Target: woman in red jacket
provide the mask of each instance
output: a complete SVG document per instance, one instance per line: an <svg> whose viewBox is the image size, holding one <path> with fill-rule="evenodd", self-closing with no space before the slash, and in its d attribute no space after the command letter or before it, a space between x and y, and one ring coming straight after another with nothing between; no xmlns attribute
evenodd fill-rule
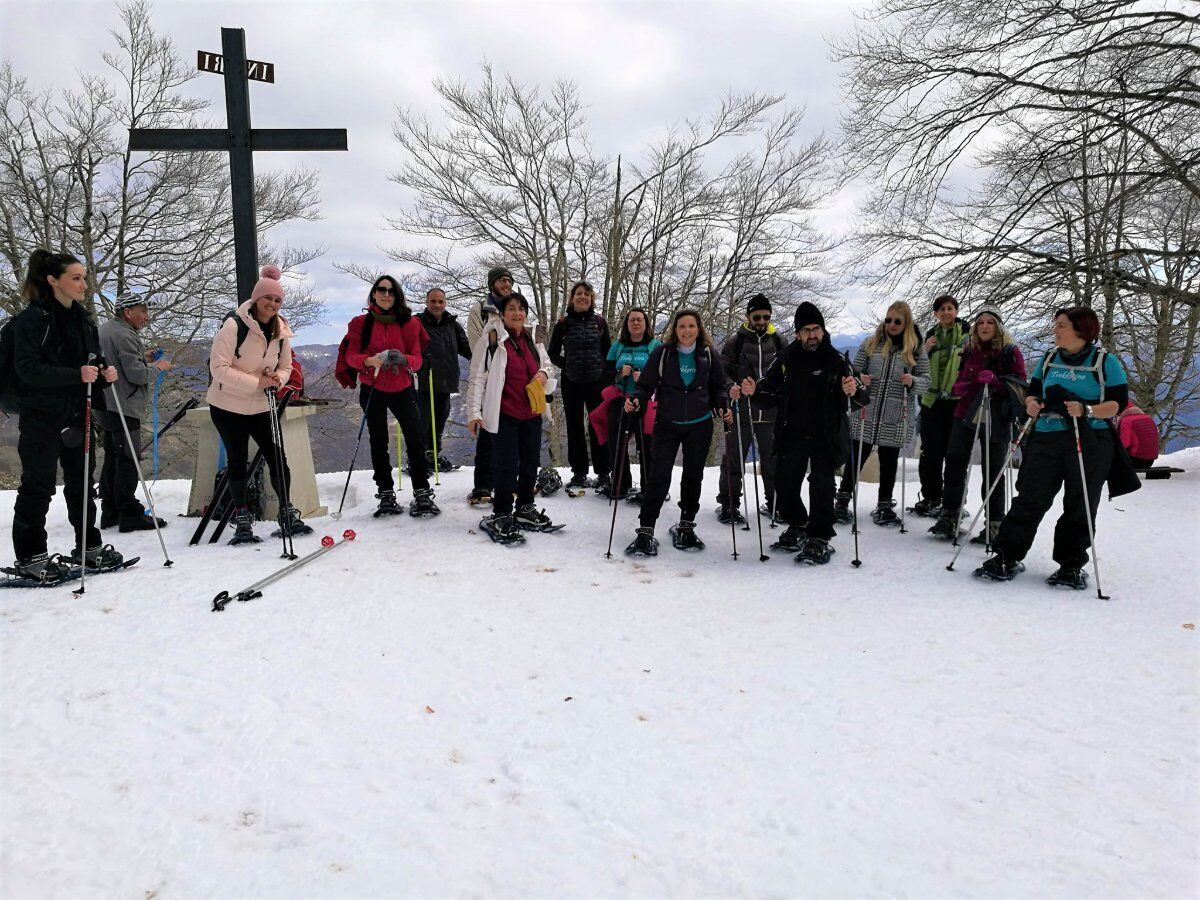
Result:
<svg viewBox="0 0 1200 900"><path fill-rule="evenodd" d="M429 486L425 447L416 400L413 373L420 370L429 338L419 321L412 316L399 283L392 276L383 275L376 279L368 297L368 312L352 319L348 326L347 363L357 371L360 384L360 403L366 416L374 477L378 490L379 505L376 516L402 513L396 500L390 456L387 413L389 409L398 422L408 451L415 496L408 512L417 518L437 515L440 511L433 501L433 493Z"/></svg>

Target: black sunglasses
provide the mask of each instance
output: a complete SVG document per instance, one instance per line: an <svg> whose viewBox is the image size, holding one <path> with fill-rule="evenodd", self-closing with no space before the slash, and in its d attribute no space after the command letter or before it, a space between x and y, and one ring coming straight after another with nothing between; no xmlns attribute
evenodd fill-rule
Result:
<svg viewBox="0 0 1200 900"><path fill-rule="evenodd" d="M769 321L771 317L771 313L766 313L768 314L751 315L749 319L753 322Z"/></svg>
<svg viewBox="0 0 1200 900"><path fill-rule="evenodd" d="M390 295L395 296L396 293L394 289L389 287L385 287L381 285L377 285L374 289L375 292L382 292Z"/></svg>
<svg viewBox="0 0 1200 900"><path fill-rule="evenodd" d="M905 320L901 319L885 318L884 322L886 326L887 325L905 325Z"/></svg>

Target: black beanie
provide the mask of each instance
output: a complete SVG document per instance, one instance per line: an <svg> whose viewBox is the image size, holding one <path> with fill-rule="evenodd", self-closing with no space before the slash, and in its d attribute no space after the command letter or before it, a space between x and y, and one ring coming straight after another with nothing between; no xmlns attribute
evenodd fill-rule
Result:
<svg viewBox="0 0 1200 900"><path fill-rule="evenodd" d="M825 328L825 321L822 313L815 305L806 301L799 305L796 311L794 321L794 328L798 333L803 327L815 324Z"/></svg>
<svg viewBox="0 0 1200 900"><path fill-rule="evenodd" d="M487 278L488 291L492 291L494 285L497 280L506 276L511 280L515 280L512 273L508 268L502 267L496 267L489 270Z"/></svg>
<svg viewBox="0 0 1200 900"><path fill-rule="evenodd" d="M771 311L772 307L770 301L764 294L758 293L749 300L747 307L747 313L748 315L756 311Z"/></svg>

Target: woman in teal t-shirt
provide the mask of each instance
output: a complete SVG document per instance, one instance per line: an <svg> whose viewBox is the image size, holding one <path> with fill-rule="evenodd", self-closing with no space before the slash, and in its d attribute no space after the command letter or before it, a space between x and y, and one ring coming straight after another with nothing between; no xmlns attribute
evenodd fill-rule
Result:
<svg viewBox="0 0 1200 900"><path fill-rule="evenodd" d="M643 485L650 467L650 443L645 432L645 407L633 413L623 413L624 400L634 393L637 381L651 352L661 343L652 337L646 311L638 306L627 311L622 322L618 340L612 344L607 355L605 371L610 380L621 390L621 395L608 406L608 435L614 486L620 484L620 494L633 502L640 502L640 494L633 490L628 457L628 437L633 438L637 451ZM624 440L617 439L620 432L626 436Z"/></svg>
<svg viewBox="0 0 1200 900"><path fill-rule="evenodd" d="M1102 489L1111 467L1116 446L1108 421L1128 405L1128 382L1120 358L1096 345L1101 325L1093 309L1079 306L1058 310L1054 319L1055 348L1035 367L1026 402L1026 412L1037 421L1026 446L1017 486L1019 491L992 544L995 553L975 574L999 581L1008 581L1024 569L1023 561L1032 544L1039 525L1060 489L1064 491L1063 511L1055 527L1053 557L1060 567L1048 580L1049 584L1085 589L1087 581L1084 571Z"/></svg>

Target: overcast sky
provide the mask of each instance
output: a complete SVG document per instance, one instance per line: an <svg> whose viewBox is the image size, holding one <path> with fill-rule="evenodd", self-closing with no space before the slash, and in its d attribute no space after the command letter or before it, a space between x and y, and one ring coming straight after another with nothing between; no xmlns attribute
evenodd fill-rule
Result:
<svg viewBox="0 0 1200 900"><path fill-rule="evenodd" d="M830 61L825 39L846 33L863 2L613 2L309 2L158 2L153 22L190 61L198 50L220 51L220 27L244 27L249 58L276 63L276 84L251 84L251 110L255 127L345 127L350 135L348 153L256 154L256 172L303 164L319 170L323 220L272 231L273 242L326 246L325 256L305 267L308 280L329 305L328 325L302 331L298 343L339 341L346 321L360 309L365 293L361 283L333 269L335 261L389 266L380 248L401 237L385 228L383 216L404 204L402 190L387 179L401 162L391 131L396 105L427 111L436 121L439 107L431 84L436 77L460 77L477 82L483 60L523 82L548 86L558 77L577 81L588 110L591 140L597 152L634 154L669 130L671 124L712 111L722 91L786 93L789 103L807 108L807 135L835 131L840 98L836 67ZM77 70L102 71L101 51L114 49L108 31L119 24L113 3L0 0L0 52L38 87L71 87ZM186 90L213 103L212 114L224 122L223 84L219 75L201 74ZM821 218L826 227L844 228L853 202L843 196ZM847 296L854 310L864 302Z"/></svg>

